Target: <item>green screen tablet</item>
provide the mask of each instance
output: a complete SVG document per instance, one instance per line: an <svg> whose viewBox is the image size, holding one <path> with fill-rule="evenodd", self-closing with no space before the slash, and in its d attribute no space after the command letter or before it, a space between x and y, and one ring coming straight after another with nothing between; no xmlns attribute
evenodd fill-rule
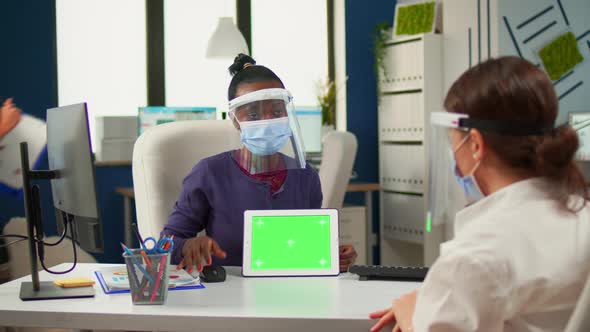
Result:
<svg viewBox="0 0 590 332"><path fill-rule="evenodd" d="M293 276L316 275L336 275L339 271L338 248L338 212L334 209L319 209L315 210L251 210L245 212L243 264L243 276Z"/></svg>

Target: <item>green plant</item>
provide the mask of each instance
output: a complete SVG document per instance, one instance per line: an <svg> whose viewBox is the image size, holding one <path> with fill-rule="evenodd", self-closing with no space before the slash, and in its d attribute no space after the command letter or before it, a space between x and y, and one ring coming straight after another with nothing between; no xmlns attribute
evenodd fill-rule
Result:
<svg viewBox="0 0 590 332"><path fill-rule="evenodd" d="M429 32L431 31L434 23L436 2L432 2L420 3L411 5L399 6L396 19L396 28L395 35L411 35Z"/></svg>
<svg viewBox="0 0 590 332"><path fill-rule="evenodd" d="M335 123L336 92L336 87L335 82L329 79L323 82L322 81L317 84L317 91L318 89L317 98L318 102L321 108L322 114L322 125L334 125Z"/></svg>
<svg viewBox="0 0 590 332"><path fill-rule="evenodd" d="M387 72L385 69L384 58L385 60L385 50L387 43L390 38L390 34L389 32L390 26L384 22L377 25L374 31L373 52L375 58L374 65L374 71L376 79L377 85L377 91L379 96L380 86L380 77L382 74L384 79L387 79Z"/></svg>
<svg viewBox="0 0 590 332"><path fill-rule="evenodd" d="M545 46L539 51L539 55L547 72L552 80L556 80L560 78L565 74L571 70L584 59L578 48L576 38L572 32L568 32L561 35Z"/></svg>

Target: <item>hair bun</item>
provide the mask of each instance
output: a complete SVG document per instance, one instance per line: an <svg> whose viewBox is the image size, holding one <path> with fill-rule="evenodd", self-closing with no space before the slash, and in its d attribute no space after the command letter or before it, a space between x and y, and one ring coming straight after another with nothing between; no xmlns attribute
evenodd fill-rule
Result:
<svg viewBox="0 0 590 332"><path fill-rule="evenodd" d="M542 175L552 178L558 178L564 175L570 167L574 159L575 154L578 148L579 142L577 135L571 126L562 126L555 129L551 136L546 136L537 148L537 167L541 174Z"/></svg>
<svg viewBox="0 0 590 332"><path fill-rule="evenodd" d="M247 64L255 65L256 61L251 57L245 54L241 53L239 53L234 59L234 61L232 65L228 68L230 75L234 76L235 75L239 72L244 69Z"/></svg>

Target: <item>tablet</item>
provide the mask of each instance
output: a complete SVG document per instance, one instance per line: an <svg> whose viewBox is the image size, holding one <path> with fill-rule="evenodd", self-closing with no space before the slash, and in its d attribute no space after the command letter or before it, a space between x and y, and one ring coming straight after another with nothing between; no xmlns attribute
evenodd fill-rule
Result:
<svg viewBox="0 0 590 332"><path fill-rule="evenodd" d="M339 271L338 211L334 209L315 209L313 210L248 210L244 212L243 266L242 272L243 276L307 276L338 275Z"/></svg>

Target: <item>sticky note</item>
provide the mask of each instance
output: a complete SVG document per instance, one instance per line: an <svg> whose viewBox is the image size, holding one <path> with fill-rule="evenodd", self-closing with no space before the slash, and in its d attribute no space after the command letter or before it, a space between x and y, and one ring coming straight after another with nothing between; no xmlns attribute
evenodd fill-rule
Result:
<svg viewBox="0 0 590 332"><path fill-rule="evenodd" d="M65 288L84 287L90 286L94 285L95 282L93 280L86 277L76 277L78 278L59 279L54 281L53 283L57 286Z"/></svg>

